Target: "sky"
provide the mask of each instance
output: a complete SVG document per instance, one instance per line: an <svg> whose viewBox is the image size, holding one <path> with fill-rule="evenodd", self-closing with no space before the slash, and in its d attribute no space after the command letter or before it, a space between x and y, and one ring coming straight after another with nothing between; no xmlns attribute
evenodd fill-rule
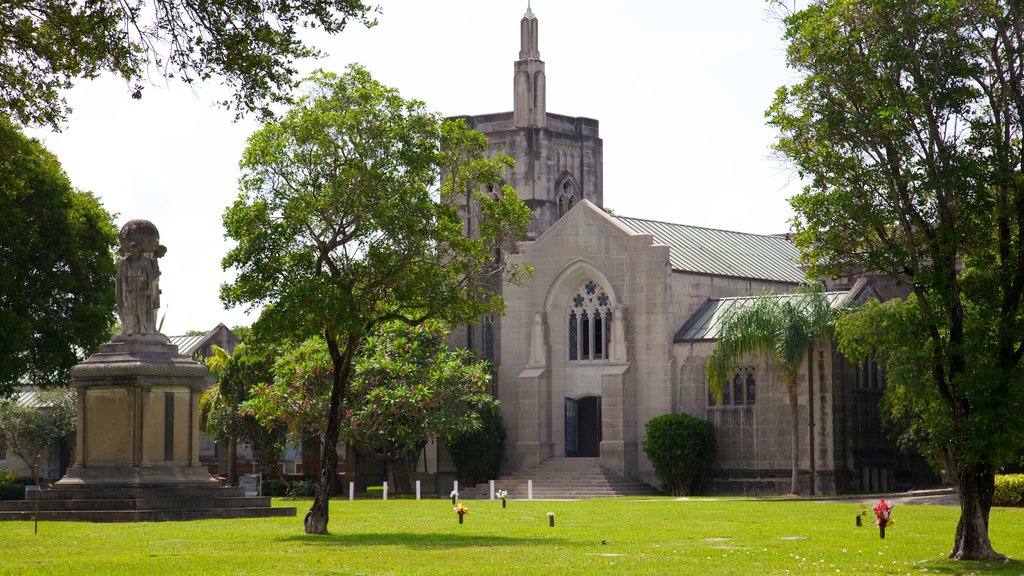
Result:
<svg viewBox="0 0 1024 576"><path fill-rule="evenodd" d="M598 119L604 146L604 205L619 215L762 234L787 232L792 214L787 201L801 186L793 169L770 150L776 131L765 125L764 114L778 86L795 83L799 77L785 66L781 24L769 17L765 0L721 0L709 2L574 0L532 0L532 9L539 21L539 49L546 66L548 112ZM138 217L155 223L168 253L160 260L161 314L164 334L252 324L259 312L238 308L225 310L218 297L219 285L234 276L221 270L220 261L230 246L221 224L221 213L238 197L238 163L248 138L259 126L253 118L234 121L234 113L214 106L225 90L214 82L196 88L155 78L138 101L131 99L126 83L110 76L79 84L65 95L74 110L61 133L39 128L27 131L57 155L75 187L95 193L120 225ZM364 65L377 80L445 115L478 114L512 110L513 64L519 52L519 22L527 7L525 0L380 0L379 24L369 30L355 25L334 36L310 36L310 40L328 56L299 64L302 77L317 68L341 72L352 61Z"/></svg>

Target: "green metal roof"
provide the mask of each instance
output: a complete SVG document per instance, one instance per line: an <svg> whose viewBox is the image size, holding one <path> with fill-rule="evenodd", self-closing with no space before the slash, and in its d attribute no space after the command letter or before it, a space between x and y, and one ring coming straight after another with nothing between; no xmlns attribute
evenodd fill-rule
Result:
<svg viewBox="0 0 1024 576"><path fill-rule="evenodd" d="M652 234L657 242L670 246L670 260L672 268L677 271L742 278L797 283L806 281L805 273L796 265L800 253L788 239L779 236L761 235L712 229L619 216L614 216L622 224L636 232Z"/></svg>
<svg viewBox="0 0 1024 576"><path fill-rule="evenodd" d="M189 335L173 336L167 337L171 344L177 346L179 354L186 356L190 356L193 354L206 338L207 334L202 334L198 335Z"/></svg>
<svg viewBox="0 0 1024 576"><path fill-rule="evenodd" d="M717 339L723 318L727 310L734 307L742 307L749 306L758 296L712 299L705 301L677 332L674 338L675 343ZM843 305L845 299L851 295L849 291L825 292L831 307L838 307ZM780 299L786 299L798 296L797 294L782 294L774 297Z"/></svg>

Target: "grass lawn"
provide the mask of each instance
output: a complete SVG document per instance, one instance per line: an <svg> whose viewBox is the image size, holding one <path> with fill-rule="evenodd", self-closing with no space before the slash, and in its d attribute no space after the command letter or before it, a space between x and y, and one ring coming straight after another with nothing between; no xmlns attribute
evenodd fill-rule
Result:
<svg viewBox="0 0 1024 576"><path fill-rule="evenodd" d="M35 536L31 522L0 522L0 574L150 575L229 574L307 575L352 574L698 574L704 576L724 574L911 574L990 574L1024 576L1024 508L993 508L990 533L995 549L1015 560L990 564L947 561L959 508L922 505L894 507L895 523L881 540L870 516L864 527L855 527L858 504L760 500L603 499L579 501L509 501L507 510L497 501L465 501L470 512L460 526L449 500L338 500L331 504L330 536L306 536L302 530L302 516L308 508L309 500L281 500L274 503L299 507L296 518L124 524L104 524L43 522ZM547 512L555 512L556 527L549 528Z"/></svg>

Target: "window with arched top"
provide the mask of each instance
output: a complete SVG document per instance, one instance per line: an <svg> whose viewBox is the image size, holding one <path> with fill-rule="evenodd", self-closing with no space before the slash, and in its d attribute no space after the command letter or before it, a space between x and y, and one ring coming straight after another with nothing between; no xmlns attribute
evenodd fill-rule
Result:
<svg viewBox="0 0 1024 576"><path fill-rule="evenodd" d="M578 196L574 185L571 179L567 178L562 182L558 195L558 199L559 217L563 216L572 209L578 201Z"/></svg>
<svg viewBox="0 0 1024 576"><path fill-rule="evenodd" d="M611 302L607 292L592 280L587 280L579 286L570 299L567 318L568 350L568 358L569 362L604 360L608 359L611 336L612 315Z"/></svg>
<svg viewBox="0 0 1024 576"><path fill-rule="evenodd" d="M708 390L708 407L745 406L751 406L756 404L757 387L755 370L751 365L740 369L728 380L723 384L722 397L722 402L719 406L712 393Z"/></svg>

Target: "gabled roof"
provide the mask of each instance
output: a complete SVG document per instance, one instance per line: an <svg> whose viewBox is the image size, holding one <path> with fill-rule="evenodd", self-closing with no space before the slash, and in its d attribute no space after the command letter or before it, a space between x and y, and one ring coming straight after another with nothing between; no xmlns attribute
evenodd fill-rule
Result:
<svg viewBox="0 0 1024 576"><path fill-rule="evenodd" d="M714 340L718 338L721 322L727 310L732 308L749 306L758 296L715 299L709 299L703 303L684 325L676 333L674 339L675 343ZM851 291L825 292L825 294L831 307L841 307L847 302L851 295ZM797 297L797 294L781 294L774 297L781 300Z"/></svg>
<svg viewBox="0 0 1024 576"><path fill-rule="evenodd" d="M200 348L202 343L206 340L207 334L202 334L198 335L192 335L170 336L168 338L171 344L177 346L179 354L186 356L192 356L193 353Z"/></svg>
<svg viewBox="0 0 1024 576"><path fill-rule="evenodd" d="M670 264L675 271L783 282L798 283L806 281L805 273L796 265L800 253L788 239L778 236L761 235L712 229L619 216L614 217L634 232L652 234L656 242L670 246Z"/></svg>

